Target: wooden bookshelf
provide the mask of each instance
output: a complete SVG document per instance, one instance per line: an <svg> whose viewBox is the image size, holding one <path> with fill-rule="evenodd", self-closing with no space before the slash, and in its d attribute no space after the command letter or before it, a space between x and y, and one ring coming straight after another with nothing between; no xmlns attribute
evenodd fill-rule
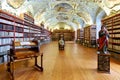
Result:
<svg viewBox="0 0 120 80"><path fill-rule="evenodd" d="M80 39L80 29L78 29L77 32L77 40Z"/></svg>
<svg viewBox="0 0 120 80"><path fill-rule="evenodd" d="M0 11L0 53L1 51L0 56L2 52L3 53L7 54L7 51L11 50L10 49L11 41L26 41L35 40L33 39L41 40L41 36L45 41L46 38L50 40L50 32L47 30L41 27L34 24L34 22L33 18L29 16L26 14L24 14L24 17L26 17L22 19L12 15L8 13L1 10Z"/></svg>
<svg viewBox="0 0 120 80"><path fill-rule="evenodd" d="M82 44L83 46L84 40L84 29L80 29L80 44Z"/></svg>
<svg viewBox="0 0 120 80"><path fill-rule="evenodd" d="M90 26L86 26L84 29L84 45L89 46L89 47L96 46L96 25L88 25Z"/></svg>
<svg viewBox="0 0 120 80"><path fill-rule="evenodd" d="M84 40L84 30L82 29L78 29L77 32L77 42L81 44L83 44Z"/></svg>
<svg viewBox="0 0 120 80"><path fill-rule="evenodd" d="M63 34L64 36L65 41L73 41L74 39L74 33L75 35L74 31L70 30L54 30L52 33L52 40L59 40L59 34Z"/></svg>
<svg viewBox="0 0 120 80"><path fill-rule="evenodd" d="M29 23L34 24L34 18L29 15L25 13L23 14L21 14L20 17L25 21Z"/></svg>
<svg viewBox="0 0 120 80"><path fill-rule="evenodd" d="M107 30L108 30L110 35L108 48L110 49L108 50L116 53L120 53L120 13L118 14L116 14L109 17L105 17L107 18L102 19L102 23L106 25L107 26Z"/></svg>

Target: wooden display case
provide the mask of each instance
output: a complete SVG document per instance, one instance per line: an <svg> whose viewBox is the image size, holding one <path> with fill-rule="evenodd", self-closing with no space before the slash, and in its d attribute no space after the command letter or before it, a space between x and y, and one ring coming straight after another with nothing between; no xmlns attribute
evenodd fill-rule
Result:
<svg viewBox="0 0 120 80"><path fill-rule="evenodd" d="M90 26L86 26L84 29L84 45L91 47L96 46L96 25L88 25Z"/></svg>
<svg viewBox="0 0 120 80"><path fill-rule="evenodd" d="M102 23L106 25L107 26L107 30L108 30L110 35L108 48L110 52L111 51L116 53L120 53L120 13L118 14L117 14L107 17L102 20Z"/></svg>

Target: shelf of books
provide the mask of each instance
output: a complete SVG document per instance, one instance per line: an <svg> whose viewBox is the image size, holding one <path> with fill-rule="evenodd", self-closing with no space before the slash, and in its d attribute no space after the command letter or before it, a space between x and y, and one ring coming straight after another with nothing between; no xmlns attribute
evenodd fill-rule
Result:
<svg viewBox="0 0 120 80"><path fill-rule="evenodd" d="M79 43L80 43L80 29L77 29L77 38L76 42Z"/></svg>
<svg viewBox="0 0 120 80"><path fill-rule="evenodd" d="M96 45L96 25L90 25L84 28L84 45L88 46L89 47L95 47Z"/></svg>
<svg viewBox="0 0 120 80"><path fill-rule="evenodd" d="M64 34L64 37L65 41L73 41L74 39L75 32L71 30L68 30L65 29L61 30L54 30L52 33L52 40L56 40L54 41L59 40L59 36L60 34Z"/></svg>
<svg viewBox="0 0 120 80"><path fill-rule="evenodd" d="M84 29L80 29L80 44L82 44L83 46L84 40Z"/></svg>
<svg viewBox="0 0 120 80"><path fill-rule="evenodd" d="M77 40L81 39L80 38L80 29L78 29L77 32Z"/></svg>
<svg viewBox="0 0 120 80"><path fill-rule="evenodd" d="M40 40L40 37L44 38L44 39L50 35L50 32L48 31L49 30L43 29L39 26L35 25L34 22L33 18L30 17L25 14L25 17L27 17L22 19L12 15L1 10L0 11L0 62L2 58L4 60L1 61L5 60L3 58L5 58L5 56L9 50L10 49L10 45L12 40L19 41L27 41L35 39Z"/></svg>
<svg viewBox="0 0 120 80"><path fill-rule="evenodd" d="M10 14L8 14L0 10L0 62L4 61L4 56L6 56L7 52L10 48L10 44L11 40L15 39L14 38L15 33L14 35L15 29L14 31L15 27L14 16L10 16Z"/></svg>
<svg viewBox="0 0 120 80"><path fill-rule="evenodd" d="M109 32L110 38L109 39L109 43L108 47L110 51L112 51L116 53L120 53L120 13L118 14L116 14L109 17L104 18L102 21L102 23L106 25L107 29Z"/></svg>
<svg viewBox="0 0 120 80"><path fill-rule="evenodd" d="M81 44L83 44L84 40L84 30L82 29L78 29L77 32L77 42Z"/></svg>

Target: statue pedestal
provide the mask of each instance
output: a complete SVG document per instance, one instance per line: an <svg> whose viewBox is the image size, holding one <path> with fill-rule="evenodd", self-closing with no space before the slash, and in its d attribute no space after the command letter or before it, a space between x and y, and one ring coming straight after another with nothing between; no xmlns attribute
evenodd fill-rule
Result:
<svg viewBox="0 0 120 80"><path fill-rule="evenodd" d="M98 71L103 72L108 72L109 74L110 70L110 54L109 53L103 54L105 53L101 53L99 54L98 55Z"/></svg>

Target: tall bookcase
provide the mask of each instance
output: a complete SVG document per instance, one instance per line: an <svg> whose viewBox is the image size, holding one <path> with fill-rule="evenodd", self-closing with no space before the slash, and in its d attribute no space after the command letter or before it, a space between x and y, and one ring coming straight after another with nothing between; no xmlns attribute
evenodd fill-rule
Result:
<svg viewBox="0 0 120 80"><path fill-rule="evenodd" d="M40 40L41 40L41 36L45 41L46 38L51 39L47 37L50 37L50 32L47 30L41 27L34 24L34 19L28 15L26 14L23 15L23 19L21 19L17 17L5 12L1 10L0 11L0 61L6 60L3 58L7 58L4 56L8 53L6 52L9 51L11 43L12 40L19 41L27 41L35 39Z"/></svg>
<svg viewBox="0 0 120 80"><path fill-rule="evenodd" d="M81 44L83 44L84 40L84 30L82 29L78 29L77 32L77 42Z"/></svg>
<svg viewBox="0 0 120 80"><path fill-rule="evenodd" d="M77 32L77 40L81 39L80 38L80 29L78 29Z"/></svg>
<svg viewBox="0 0 120 80"><path fill-rule="evenodd" d="M80 29L80 44L82 44L83 46L84 40L84 29Z"/></svg>
<svg viewBox="0 0 120 80"><path fill-rule="evenodd" d="M15 32L15 23L14 16L11 16L11 15L4 12L0 10L0 57L2 61L0 61L0 62L4 61L4 57L7 53L7 52L10 48L10 44L11 40L14 40Z"/></svg>
<svg viewBox="0 0 120 80"><path fill-rule="evenodd" d="M84 45L91 47L96 46L96 25L88 25L90 26L86 26L84 29Z"/></svg>
<svg viewBox="0 0 120 80"><path fill-rule="evenodd" d="M108 48L110 49L108 50L115 52L116 53L120 53L120 13L118 14L117 14L107 17L102 20L102 23L106 25L107 26L107 30L108 30L110 35Z"/></svg>
<svg viewBox="0 0 120 80"><path fill-rule="evenodd" d="M52 40L56 40L54 41L59 40L59 34L63 34L64 36L65 41L73 41L74 39L75 32L71 30L66 30L62 29L64 30L54 30L52 33Z"/></svg>
<svg viewBox="0 0 120 80"><path fill-rule="evenodd" d="M77 38L76 42L79 43L80 43L80 29L77 29Z"/></svg>

